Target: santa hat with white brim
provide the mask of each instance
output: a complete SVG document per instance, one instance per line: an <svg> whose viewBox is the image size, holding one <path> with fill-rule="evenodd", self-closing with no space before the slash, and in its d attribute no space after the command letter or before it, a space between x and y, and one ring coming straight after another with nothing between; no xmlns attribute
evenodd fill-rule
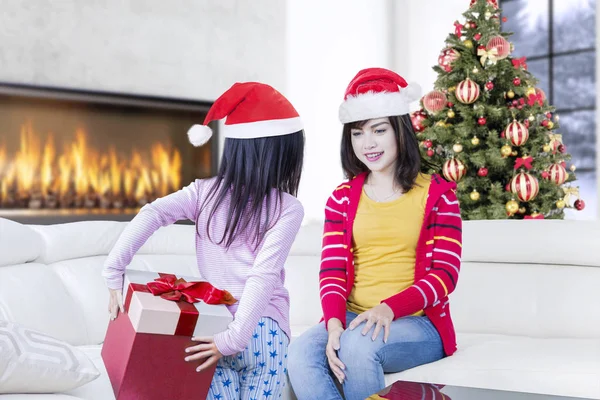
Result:
<svg viewBox="0 0 600 400"><path fill-rule="evenodd" d="M202 146L212 137L212 130L207 124L213 121L226 118L222 131L224 138L248 139L286 135L294 133L303 129L303 124L298 113L289 101L275 89L268 85L256 82L246 82L242 83L236 83L216 100L207 114L203 124L193 125L188 131L189 141L195 146Z"/></svg>
<svg viewBox="0 0 600 400"><path fill-rule="evenodd" d="M417 100L421 97L421 87L415 83L407 84L404 78L392 71L382 68L369 68L360 71L349 84L344 95L344 101L339 108L339 119L343 124L372 119L408 114L410 103Z"/></svg>

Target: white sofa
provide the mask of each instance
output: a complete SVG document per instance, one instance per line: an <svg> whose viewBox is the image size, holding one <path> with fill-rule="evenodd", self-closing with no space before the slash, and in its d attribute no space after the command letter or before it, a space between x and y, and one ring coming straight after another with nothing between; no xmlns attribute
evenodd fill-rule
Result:
<svg viewBox="0 0 600 400"><path fill-rule="evenodd" d="M534 221L473 221L464 223L464 251L462 271L457 290L451 297L452 312L458 333L459 350L453 357L397 374L387 375L387 382L403 379L482 388L489 388L600 399L600 224L594 222ZM66 399L109 400L114 398L99 354L107 325L107 292L100 274L103 261L126 224L115 222L89 222L44 226L26 226L0 219L0 318L39 330L79 347L90 357L102 373L100 378L68 393L41 395L0 395L0 400L53 400ZM319 265L321 227L316 223L302 227L287 263L287 283L291 296L291 316L293 335L297 336L320 319L317 276ZM194 253L194 230L193 226L175 225L160 230L146 243L129 268L197 275Z"/></svg>

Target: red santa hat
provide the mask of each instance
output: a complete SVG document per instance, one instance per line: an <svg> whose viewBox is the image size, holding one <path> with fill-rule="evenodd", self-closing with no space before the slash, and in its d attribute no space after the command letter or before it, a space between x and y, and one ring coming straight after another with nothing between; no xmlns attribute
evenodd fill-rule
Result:
<svg viewBox="0 0 600 400"><path fill-rule="evenodd" d="M421 88L415 83L407 84L404 78L392 71L382 68L368 68L360 71L349 84L345 92L344 101L339 108L339 119L344 124L359 121L401 115L409 113L409 104L421 97Z"/></svg>
<svg viewBox="0 0 600 400"><path fill-rule="evenodd" d="M227 118L222 130L223 136L227 138L246 139L284 135L294 133L303 129L303 124L298 113L289 101L280 93L269 85L255 82L234 83L235 84L218 98L208 112L202 125L198 124L191 127L188 132L188 137L193 146L201 146L207 142L212 135L212 129L206 125L212 121Z"/></svg>

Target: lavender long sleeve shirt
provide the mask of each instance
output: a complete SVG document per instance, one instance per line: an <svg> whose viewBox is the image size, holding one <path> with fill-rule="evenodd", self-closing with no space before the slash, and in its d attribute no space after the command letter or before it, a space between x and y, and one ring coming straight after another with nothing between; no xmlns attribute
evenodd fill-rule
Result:
<svg viewBox="0 0 600 400"><path fill-rule="evenodd" d="M290 338L289 309L289 293L284 287L285 273L284 264L302 221L304 214L302 204L294 197L284 192L281 207L281 214L257 248L242 236L227 251L224 246L214 243L206 237L207 212L198 215L214 179L198 180L181 190L159 199L143 207L138 214L127 226L106 259L102 273L109 288L122 289L124 271L138 250L157 229L183 219L197 221L196 245L197 263L201 277L220 289L228 290L239 302L228 308L235 318L227 330L214 336L216 346L223 355L230 355L243 351L250 342L253 331L261 317L270 317L276 321ZM227 201L211 222L211 238L221 238L227 219ZM272 209L270 215L277 217Z"/></svg>

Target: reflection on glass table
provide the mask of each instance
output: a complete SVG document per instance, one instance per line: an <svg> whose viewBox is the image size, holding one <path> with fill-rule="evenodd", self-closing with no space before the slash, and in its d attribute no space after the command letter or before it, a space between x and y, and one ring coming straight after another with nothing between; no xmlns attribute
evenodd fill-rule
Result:
<svg viewBox="0 0 600 400"><path fill-rule="evenodd" d="M513 400L583 400L584 398L575 397L555 396L544 394L538 394L504 391L462 387L403 381L397 381L382 391L370 397L369 399L410 400Z"/></svg>

